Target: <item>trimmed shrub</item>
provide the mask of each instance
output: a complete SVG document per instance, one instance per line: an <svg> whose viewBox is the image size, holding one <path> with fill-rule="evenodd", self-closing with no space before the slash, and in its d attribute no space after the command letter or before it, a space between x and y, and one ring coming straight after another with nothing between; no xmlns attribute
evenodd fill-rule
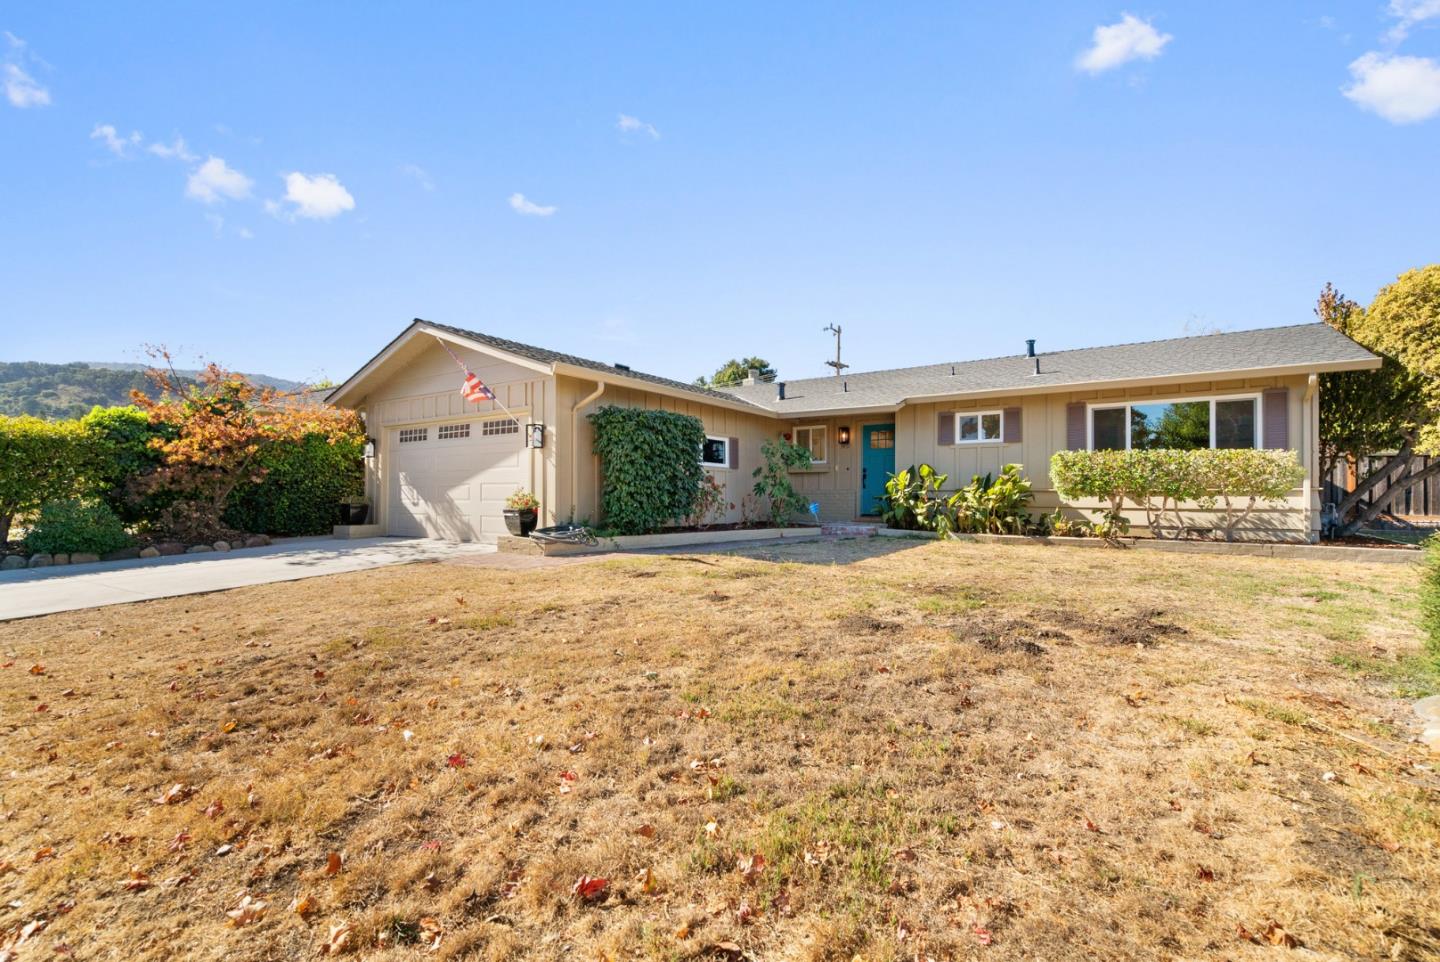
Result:
<svg viewBox="0 0 1440 962"><path fill-rule="evenodd" d="M593 450L602 460L601 511L603 523L609 529L624 535L651 533L694 513L704 475L699 456L705 436L702 422L697 417L659 410L637 409L608 405L587 416L594 430Z"/></svg>
<svg viewBox="0 0 1440 962"><path fill-rule="evenodd" d="M152 439L169 437L172 433L162 425L154 425L147 414L135 406L96 407L80 419L80 424L92 441L89 463L84 471L86 492L101 499L126 523L135 524L154 518L165 505L165 499L159 497L135 498L130 496L129 489L133 479L152 473L161 464L161 454L151 443Z"/></svg>
<svg viewBox="0 0 1440 962"><path fill-rule="evenodd" d="M265 447L256 462L264 477L258 483L239 486L231 493L223 517L224 522L236 530L282 536L328 534L339 521L339 503L354 496L363 489L363 439L344 434L333 441L325 434L310 434L297 441L276 441Z"/></svg>
<svg viewBox="0 0 1440 962"><path fill-rule="evenodd" d="M103 501L72 498L48 502L41 508L24 541L25 546L31 553L82 552L103 555L127 546L131 543L131 538L119 517Z"/></svg>
<svg viewBox="0 0 1440 962"><path fill-rule="evenodd" d="M70 497L75 494L89 456L87 435L76 421L52 422L29 416L12 417L0 416L0 544L7 542L13 519L34 513L45 501Z"/></svg>
<svg viewBox="0 0 1440 962"><path fill-rule="evenodd" d="M1172 535L1183 531L1182 504L1194 504L1201 510L1223 512L1222 528L1228 541L1259 504L1279 504L1304 478L1304 467L1288 451L1247 449L1156 450L1116 451L1058 451L1051 458L1051 481L1062 498L1103 500L1109 505L1101 520L1108 530L1129 526L1121 511L1126 498L1144 508L1153 536L1164 537L1168 512L1173 515Z"/></svg>

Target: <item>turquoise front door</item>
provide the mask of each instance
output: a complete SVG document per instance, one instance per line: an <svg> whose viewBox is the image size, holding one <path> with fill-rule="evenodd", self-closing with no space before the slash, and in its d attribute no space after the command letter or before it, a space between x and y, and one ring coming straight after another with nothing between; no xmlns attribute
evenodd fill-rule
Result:
<svg viewBox="0 0 1440 962"><path fill-rule="evenodd" d="M883 498L888 477L895 471L894 449L895 439L894 424L873 424L864 426L862 430L862 469L860 514L865 515L875 515L879 513L879 500Z"/></svg>

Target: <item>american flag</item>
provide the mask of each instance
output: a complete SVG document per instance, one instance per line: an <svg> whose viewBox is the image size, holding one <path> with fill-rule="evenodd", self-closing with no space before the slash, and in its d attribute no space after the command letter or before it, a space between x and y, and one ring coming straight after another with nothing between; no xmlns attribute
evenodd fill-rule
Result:
<svg viewBox="0 0 1440 962"><path fill-rule="evenodd" d="M489 388L474 374L467 370L465 379L460 392L466 401L477 402L489 400L495 400L495 393Z"/></svg>

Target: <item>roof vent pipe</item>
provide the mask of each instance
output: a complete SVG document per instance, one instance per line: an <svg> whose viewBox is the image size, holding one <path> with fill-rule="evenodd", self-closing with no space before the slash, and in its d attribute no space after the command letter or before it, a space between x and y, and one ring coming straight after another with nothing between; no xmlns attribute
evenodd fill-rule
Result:
<svg viewBox="0 0 1440 962"><path fill-rule="evenodd" d="M843 382L842 391L848 394L848 379Z"/></svg>
<svg viewBox="0 0 1440 962"><path fill-rule="evenodd" d="M1040 363L1040 359L1037 355L1034 359L1034 367L1033 374L1037 376L1041 374Z"/></svg>
<svg viewBox="0 0 1440 962"><path fill-rule="evenodd" d="M784 381L776 381L776 397L778 401L782 401L786 399L786 386Z"/></svg>
<svg viewBox="0 0 1440 962"><path fill-rule="evenodd" d="M1027 357L1036 357L1035 347L1036 340L1034 339L1026 339L1027 351Z"/></svg>

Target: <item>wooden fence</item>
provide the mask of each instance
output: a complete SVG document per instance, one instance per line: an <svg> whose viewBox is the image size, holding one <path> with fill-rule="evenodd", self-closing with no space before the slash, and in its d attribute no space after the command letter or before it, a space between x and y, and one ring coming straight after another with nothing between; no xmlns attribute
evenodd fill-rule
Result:
<svg viewBox="0 0 1440 962"><path fill-rule="evenodd" d="M1390 514L1406 519L1434 518L1440 515L1440 474L1411 486L1396 496L1388 510ZM1414 456L1409 463L1394 470L1388 479L1383 481L1361 502L1362 508L1371 504L1388 490L1389 486L1407 476L1424 470L1432 461L1430 457ZM1324 500L1338 504L1351 489L1348 464L1342 463L1337 465L1333 476L1326 481ZM1362 460L1356 467L1355 478L1366 478L1371 471L1380 469L1389 458L1383 455L1376 455Z"/></svg>

